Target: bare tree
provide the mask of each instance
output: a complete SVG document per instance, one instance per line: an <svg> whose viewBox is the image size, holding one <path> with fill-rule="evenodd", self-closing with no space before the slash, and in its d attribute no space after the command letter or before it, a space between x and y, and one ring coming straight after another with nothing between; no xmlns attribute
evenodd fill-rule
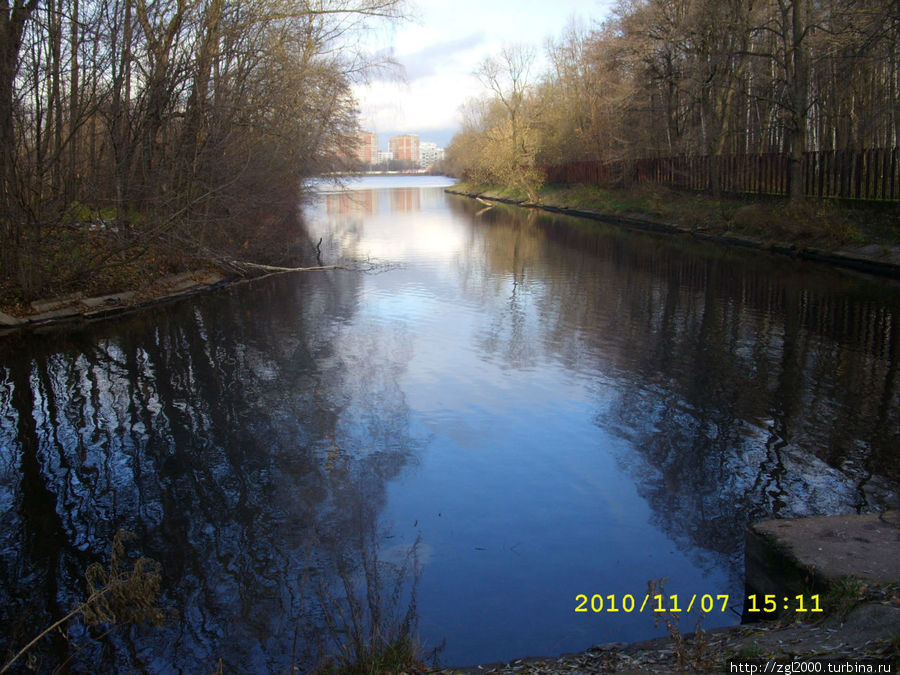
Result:
<svg viewBox="0 0 900 675"><path fill-rule="evenodd" d="M207 255L215 249L274 239L259 228L290 218L301 198L302 177L343 167L336 140L356 129L356 107L349 85L376 62L358 49L356 36L375 22L401 18L404 0L94 0L14 0L0 11L0 184L0 278L14 282L26 299L54 284L71 284L94 277L100 271L132 262L152 248L176 265L189 256ZM48 251L64 232L77 253L66 266L49 265ZM103 245L98 247L99 234L83 252L75 231L88 236L89 224L103 223Z"/></svg>
<svg viewBox="0 0 900 675"><path fill-rule="evenodd" d="M536 152L535 121L529 98L531 84L530 77L536 54L533 48L522 45L504 46L498 57L491 57L483 61L476 74L479 79L493 95L498 110L502 111L502 118L490 126L489 135L494 142L492 155L496 158L495 173L509 183L524 190L532 201L536 200L541 180L534 166Z"/></svg>

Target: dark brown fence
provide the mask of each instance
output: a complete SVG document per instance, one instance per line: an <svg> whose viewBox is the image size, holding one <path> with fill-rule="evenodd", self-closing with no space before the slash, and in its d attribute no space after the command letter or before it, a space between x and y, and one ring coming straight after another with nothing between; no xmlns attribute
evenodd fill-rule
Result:
<svg viewBox="0 0 900 675"><path fill-rule="evenodd" d="M900 169L897 147L879 149L811 152L804 155L802 166L803 191L808 197L882 201L900 201ZM563 165L543 167L549 183L582 183L613 186L618 185L656 183L689 190L707 191L712 189L712 162L709 156L679 156L636 160L631 162L575 162ZM751 155L723 155L716 158L720 190L725 193L753 195L788 195L790 191L789 159L785 154L766 153Z"/></svg>

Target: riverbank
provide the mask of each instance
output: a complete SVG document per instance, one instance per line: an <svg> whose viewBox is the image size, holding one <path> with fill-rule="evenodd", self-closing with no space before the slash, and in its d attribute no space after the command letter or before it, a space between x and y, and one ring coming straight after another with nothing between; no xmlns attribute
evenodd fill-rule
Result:
<svg viewBox="0 0 900 675"><path fill-rule="evenodd" d="M117 292L86 296L82 291L51 298L32 301L27 305L18 304L15 315L0 311L0 337L28 331L39 331L109 319L153 306L173 302L186 297L250 281L273 274L334 269L357 269L338 265L306 267L279 267L243 262L241 272L219 268L208 267L145 281L139 285Z"/></svg>
<svg viewBox="0 0 900 675"><path fill-rule="evenodd" d="M90 296L77 292L51 298L36 300L26 305L18 305L15 315L0 311L0 337L25 330L38 330L55 325L96 321L128 313L154 305L170 302L193 294L216 289L239 279L238 274L226 274L217 269L207 268L179 274L165 276L154 281L120 291Z"/></svg>
<svg viewBox="0 0 900 675"><path fill-rule="evenodd" d="M590 219L633 229L696 237L700 239L771 252L894 278L900 278L900 210L895 204L872 210L819 202L811 202L793 205L784 200L723 198L719 199L657 187L642 187L629 190L614 190L585 185L552 185L543 187L536 202L530 202L524 194L501 188L460 183L445 189L449 193L482 200L487 204L497 202Z"/></svg>

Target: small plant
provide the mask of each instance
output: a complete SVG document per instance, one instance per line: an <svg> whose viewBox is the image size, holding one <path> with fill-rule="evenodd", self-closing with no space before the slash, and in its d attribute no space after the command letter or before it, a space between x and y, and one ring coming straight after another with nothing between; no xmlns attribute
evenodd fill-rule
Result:
<svg viewBox="0 0 900 675"><path fill-rule="evenodd" d="M652 598L659 596L662 612L654 612L654 625L658 626L661 619L672 639L679 669L684 669L688 668L702 671L711 670L714 665L710 654L707 633L701 626L705 615L700 611L693 635L693 644L689 645L687 640L678 627L680 614L669 606L664 587L667 578L648 581L648 595Z"/></svg>
<svg viewBox="0 0 900 675"><path fill-rule="evenodd" d="M836 580L830 587L823 600L823 605L826 613L844 617L856 606L867 597L868 588L859 579L847 576Z"/></svg>
<svg viewBox="0 0 900 675"><path fill-rule="evenodd" d="M88 626L94 627L103 624L112 625L147 624L162 625L166 618L165 612L157 605L160 589L161 577L159 564L152 559L141 557L132 563L126 558L124 544L126 540L134 538L133 534L120 529L113 539L109 566L105 568L98 563L91 564L85 571L89 594L87 599L69 613L45 629L20 650L13 658L0 668L0 675L7 672L22 656L26 654L45 637L55 630L59 630L71 620L80 616Z"/></svg>
<svg viewBox="0 0 900 675"><path fill-rule="evenodd" d="M317 574L314 579L307 577L302 581L305 588L311 581L314 599L312 611L325 626L311 620L313 614L307 614L305 627L298 626L294 644L302 632L313 638L306 644L317 643L316 665L313 671L318 674L361 675L377 675L385 673L421 672L425 656L415 634L417 621L416 588L421 571L418 560L419 538L411 545L403 558L395 563L379 559L378 548L373 531L365 531L356 542L358 548L352 552L340 544L322 559L326 566L334 566L339 583L333 585L326 582L327 575ZM298 667L298 653L293 659L292 667ZM438 649L429 658L435 659Z"/></svg>
<svg viewBox="0 0 900 675"><path fill-rule="evenodd" d="M765 653L763 649L758 645L753 644L749 645L745 645L740 648L737 653L736 658L744 660L753 659L758 659L763 657Z"/></svg>

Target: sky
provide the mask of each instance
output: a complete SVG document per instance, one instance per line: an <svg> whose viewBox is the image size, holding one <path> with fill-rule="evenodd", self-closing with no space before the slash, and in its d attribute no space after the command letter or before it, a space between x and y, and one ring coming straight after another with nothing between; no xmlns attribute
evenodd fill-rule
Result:
<svg viewBox="0 0 900 675"><path fill-rule="evenodd" d="M432 141L445 148L460 125L460 108L466 100L485 92L473 73L484 59L498 54L504 45L531 44L542 59L547 39L560 37L571 20L578 20L588 28L606 17L615 0L410 0L412 19L372 33L370 49L391 54L401 66L400 72L392 76L374 74L368 83L355 85L354 90L360 108L362 129L379 134L379 148L387 151L387 138L406 132L418 135L421 141ZM538 75L543 67L538 63L533 74Z"/></svg>

